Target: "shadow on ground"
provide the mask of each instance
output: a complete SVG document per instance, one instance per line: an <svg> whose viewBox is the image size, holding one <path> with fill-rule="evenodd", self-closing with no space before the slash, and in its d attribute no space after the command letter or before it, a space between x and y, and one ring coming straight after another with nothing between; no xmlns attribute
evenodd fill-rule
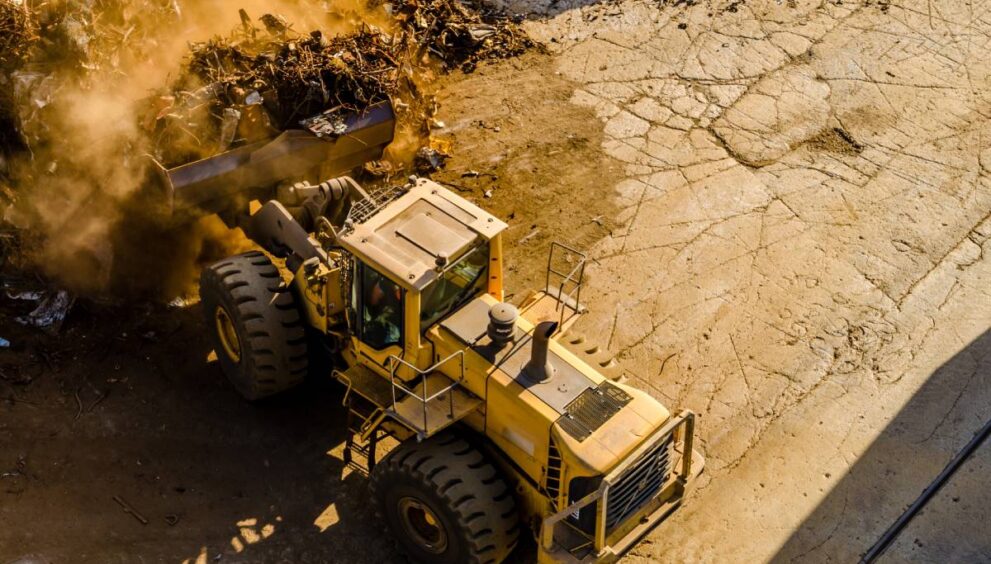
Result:
<svg viewBox="0 0 991 564"><path fill-rule="evenodd" d="M990 330L971 343L936 370L890 422L868 449L849 469L841 481L795 531L774 558L774 562L836 561L854 562L874 544L881 535L918 496L991 415L991 334ZM986 477L991 468L991 445L985 444L959 471L880 559L884 562L991 562L991 537L988 533L988 507L991 503Z"/></svg>
<svg viewBox="0 0 991 564"><path fill-rule="evenodd" d="M5 318L0 325L15 347L0 358L0 501L0 563L31 553L55 562L150 562L211 561L218 555L246 562L328 562L345 553L352 562L383 562L397 558L368 509L364 477L346 473L340 457L345 425L340 388L326 379L307 382L299 389L253 406L240 399L224 378L207 345L199 308L110 311L95 307L91 316L79 305L72 324L56 339L31 334ZM123 511L115 496L137 511L147 523Z"/></svg>

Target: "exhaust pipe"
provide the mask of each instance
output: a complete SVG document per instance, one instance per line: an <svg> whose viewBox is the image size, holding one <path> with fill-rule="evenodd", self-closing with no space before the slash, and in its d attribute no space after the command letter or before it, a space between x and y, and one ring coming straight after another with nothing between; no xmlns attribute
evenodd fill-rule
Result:
<svg viewBox="0 0 991 564"><path fill-rule="evenodd" d="M558 322L545 321L538 324L533 333L531 359L524 368L524 372L528 378L535 382L545 382L551 379L556 371L549 358L549 339L556 331L558 327Z"/></svg>

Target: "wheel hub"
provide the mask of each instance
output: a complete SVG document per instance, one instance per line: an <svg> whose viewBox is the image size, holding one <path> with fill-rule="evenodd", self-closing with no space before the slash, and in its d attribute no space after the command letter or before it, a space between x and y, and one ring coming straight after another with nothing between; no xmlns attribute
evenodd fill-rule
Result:
<svg viewBox="0 0 991 564"><path fill-rule="evenodd" d="M231 318L223 307L217 306L215 313L215 319L216 331L225 354L235 363L239 363L241 359L241 349L240 342L235 328Z"/></svg>
<svg viewBox="0 0 991 564"><path fill-rule="evenodd" d="M429 506L414 498L404 497L398 501L400 520L407 535L426 551L435 554L441 554L448 548L448 536L440 520Z"/></svg>

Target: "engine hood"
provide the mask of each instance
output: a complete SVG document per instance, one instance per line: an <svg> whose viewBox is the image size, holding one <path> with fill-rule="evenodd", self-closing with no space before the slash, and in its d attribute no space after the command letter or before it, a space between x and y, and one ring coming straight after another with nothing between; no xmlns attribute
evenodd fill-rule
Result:
<svg viewBox="0 0 991 564"><path fill-rule="evenodd" d="M502 386L518 405L513 407L530 412L528 418L538 417L553 438L558 449L570 465L581 467L588 474L606 473L669 419L669 412L659 403L648 395L634 388L610 381L555 340L550 340L547 358L554 368L554 376L542 382L535 379L524 370L532 355L534 326L524 319L517 320L514 342L504 346L496 346L486 334L489 308L496 302L489 296L482 296L469 303L441 323L441 329L469 347L465 354L476 357L476 363L491 365L483 394L491 394L494 386Z"/></svg>

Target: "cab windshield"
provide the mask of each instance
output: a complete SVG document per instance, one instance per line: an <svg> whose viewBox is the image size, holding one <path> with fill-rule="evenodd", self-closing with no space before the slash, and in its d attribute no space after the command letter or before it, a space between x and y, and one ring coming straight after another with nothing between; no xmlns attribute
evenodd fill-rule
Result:
<svg viewBox="0 0 991 564"><path fill-rule="evenodd" d="M470 250L449 267L441 276L422 291L421 300L420 328L422 333L450 312L460 306L486 287L487 279L487 267L489 255L489 248L487 243Z"/></svg>

